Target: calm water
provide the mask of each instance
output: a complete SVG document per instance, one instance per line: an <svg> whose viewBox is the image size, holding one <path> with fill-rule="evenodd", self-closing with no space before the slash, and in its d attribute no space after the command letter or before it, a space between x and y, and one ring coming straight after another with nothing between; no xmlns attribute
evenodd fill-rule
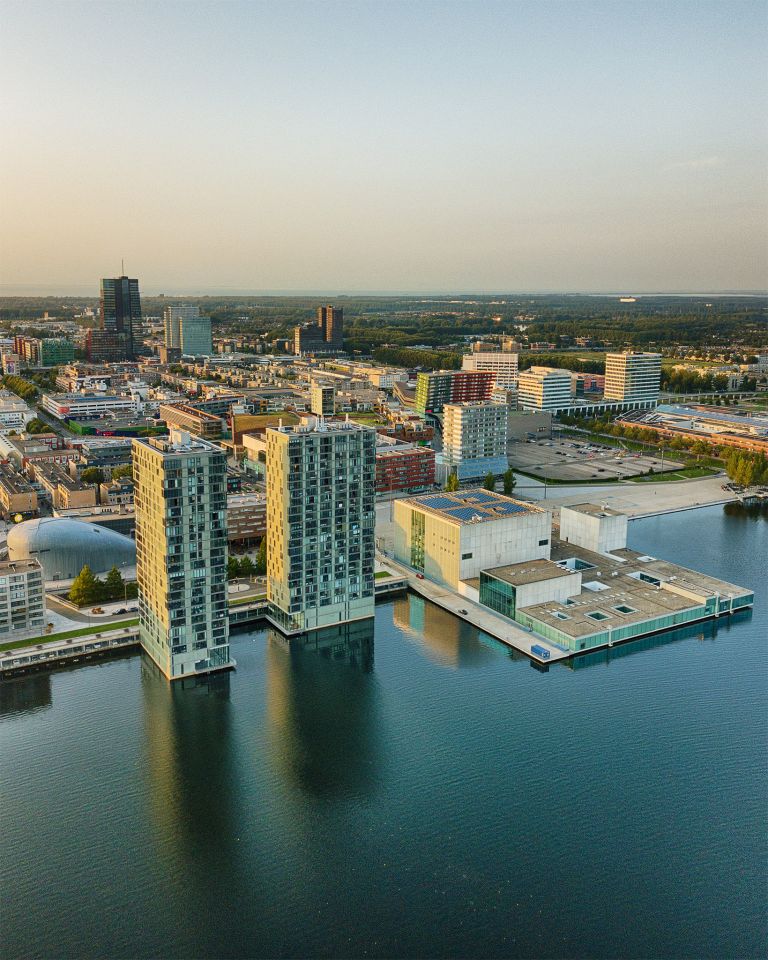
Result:
<svg viewBox="0 0 768 960"><path fill-rule="evenodd" d="M207 689L170 688L137 655L0 686L0 954L4 957L472 956L476 957L757 957L766 947L766 692L768 521L719 507L630 524L631 545L762 590L752 615L591 656L543 671L414 596L378 606L374 639L360 634L322 649L291 650L267 631L235 637L238 670Z"/></svg>

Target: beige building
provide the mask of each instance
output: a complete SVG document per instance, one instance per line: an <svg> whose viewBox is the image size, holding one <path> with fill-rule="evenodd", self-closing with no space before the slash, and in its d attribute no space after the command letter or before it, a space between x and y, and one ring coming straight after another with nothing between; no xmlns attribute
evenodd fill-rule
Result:
<svg viewBox="0 0 768 960"><path fill-rule="evenodd" d="M656 353L628 352L626 353L606 353L604 400L608 401L657 402L659 397L661 368L661 355Z"/></svg>
<svg viewBox="0 0 768 960"><path fill-rule="evenodd" d="M140 633L142 647L170 680L232 667L228 636L226 489L226 456L216 445L174 429L168 439L133 440L133 456Z"/></svg>
<svg viewBox="0 0 768 960"><path fill-rule="evenodd" d="M19 515L27 519L37 514L38 506L37 493L31 485L22 474L18 473L8 464L2 464L0 468L0 511L6 519Z"/></svg>
<svg viewBox="0 0 768 960"><path fill-rule="evenodd" d="M491 351L482 351L465 355L462 359L462 369L473 371L488 371L496 374L495 386L511 389L516 389L518 380L518 353Z"/></svg>
<svg viewBox="0 0 768 960"><path fill-rule="evenodd" d="M572 371L556 368L534 366L518 374L518 404L522 409L547 410L553 413L566 409L572 405Z"/></svg>
<svg viewBox="0 0 768 960"><path fill-rule="evenodd" d="M551 514L537 506L482 489L471 489L451 493L445 492L394 501L394 558L423 574L427 579L459 589L462 581L478 577L483 569L533 560L550 558Z"/></svg>
<svg viewBox="0 0 768 960"><path fill-rule="evenodd" d="M171 428L176 428L187 431L192 434L210 440L220 439L222 432L222 418L201 409L185 404L161 404L159 408L159 417Z"/></svg>

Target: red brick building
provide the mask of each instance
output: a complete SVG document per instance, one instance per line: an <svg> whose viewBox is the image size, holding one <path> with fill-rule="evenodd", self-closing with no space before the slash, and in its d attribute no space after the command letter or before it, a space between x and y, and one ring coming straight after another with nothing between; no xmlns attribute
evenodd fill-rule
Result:
<svg viewBox="0 0 768 960"><path fill-rule="evenodd" d="M432 449L404 444L383 444L377 446L375 463L376 469L376 493L397 492L413 492L432 488L435 481L435 453Z"/></svg>

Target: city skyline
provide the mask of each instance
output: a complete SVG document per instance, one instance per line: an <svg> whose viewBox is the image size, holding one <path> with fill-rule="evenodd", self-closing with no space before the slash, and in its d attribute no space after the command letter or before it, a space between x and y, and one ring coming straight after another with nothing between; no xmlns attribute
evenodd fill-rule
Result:
<svg viewBox="0 0 768 960"><path fill-rule="evenodd" d="M766 12L762 3L489 4L227 4L222 17L208 4L4 4L0 44L8 145L0 162L0 189L7 231L0 253L0 294L89 295L101 276L117 276L121 256L146 295L215 293L663 292L763 291L768 270L764 48ZM120 36L121 58L113 57L115 36Z"/></svg>

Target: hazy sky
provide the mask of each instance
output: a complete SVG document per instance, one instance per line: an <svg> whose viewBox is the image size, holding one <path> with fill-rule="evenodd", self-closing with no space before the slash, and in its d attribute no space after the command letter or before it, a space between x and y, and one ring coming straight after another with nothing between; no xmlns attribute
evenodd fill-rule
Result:
<svg viewBox="0 0 768 960"><path fill-rule="evenodd" d="M121 256L146 293L218 290L395 291L616 291L765 289L768 278L767 12L766 2L450 2L54 3L1 1L0 6L0 70L3 139L0 149L0 292L97 293L98 277L119 274Z"/></svg>

